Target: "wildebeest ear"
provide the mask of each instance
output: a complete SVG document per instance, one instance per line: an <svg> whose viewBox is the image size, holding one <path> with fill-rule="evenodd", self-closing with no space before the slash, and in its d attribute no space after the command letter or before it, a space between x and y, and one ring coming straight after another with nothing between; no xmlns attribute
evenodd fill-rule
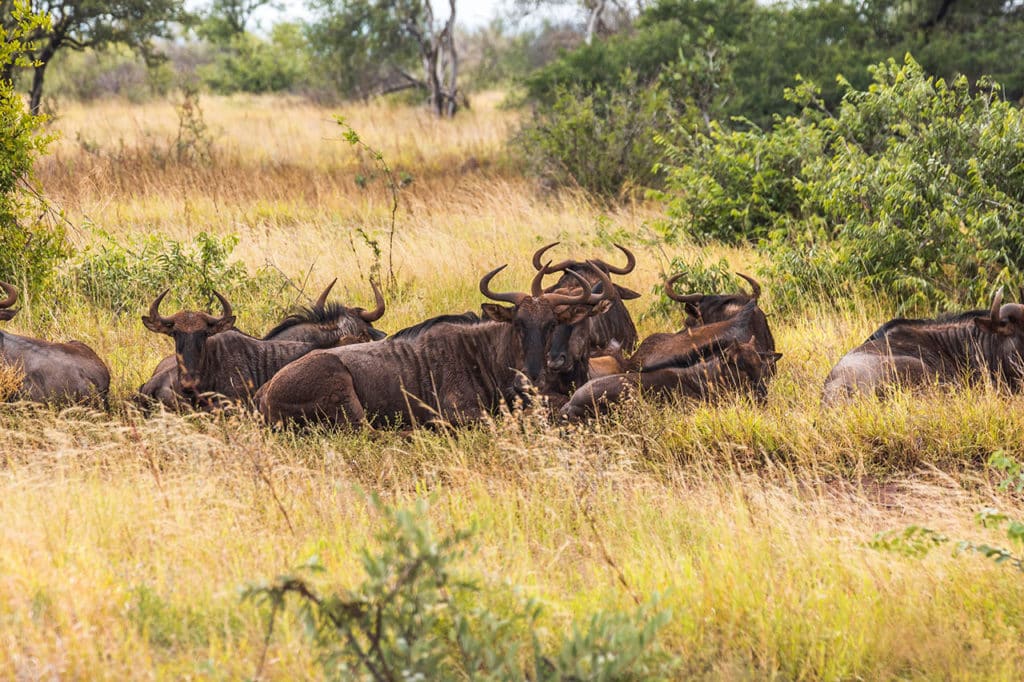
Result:
<svg viewBox="0 0 1024 682"><path fill-rule="evenodd" d="M145 327L151 331L157 333L166 334L170 335L173 330L173 324L168 324L158 318L154 319L149 316L143 315L141 319Z"/></svg>
<svg viewBox="0 0 1024 682"><path fill-rule="evenodd" d="M630 300L640 298L641 294L630 289L616 284L615 286L618 292L619 296L622 300Z"/></svg>
<svg viewBox="0 0 1024 682"><path fill-rule="evenodd" d="M217 323L210 328L210 334L218 334L232 329L236 319L237 318L233 315L217 319Z"/></svg>
<svg viewBox="0 0 1024 682"><path fill-rule="evenodd" d="M7 321L13 318L17 313L21 309L0 309L0 321Z"/></svg>
<svg viewBox="0 0 1024 682"><path fill-rule="evenodd" d="M481 307L484 317L490 320L498 322L512 322L514 318L515 308L502 306L492 303L482 303Z"/></svg>
<svg viewBox="0 0 1024 682"><path fill-rule="evenodd" d="M990 333L1002 335L1008 335L1012 334L1011 325L1007 322L1003 320L995 322L989 317L979 317L974 319L975 325Z"/></svg>
<svg viewBox="0 0 1024 682"><path fill-rule="evenodd" d="M777 352L768 352L766 353L761 353L762 357L776 362L782 358L784 354Z"/></svg>

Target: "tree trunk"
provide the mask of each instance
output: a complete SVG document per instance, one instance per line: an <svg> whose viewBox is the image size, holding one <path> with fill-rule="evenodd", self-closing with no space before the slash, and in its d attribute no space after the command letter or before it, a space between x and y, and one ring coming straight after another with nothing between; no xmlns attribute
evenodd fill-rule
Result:
<svg viewBox="0 0 1024 682"><path fill-rule="evenodd" d="M40 110L45 73L48 63L53 57L56 51L56 47L52 39L44 48L37 59L37 64L34 68L33 79L30 94L30 112L34 115L38 115Z"/></svg>
<svg viewBox="0 0 1024 682"><path fill-rule="evenodd" d="M602 25L602 17L607 5L607 0L597 0L594 7L591 11L586 30L585 37L585 42L588 46L591 44L594 36L598 31Z"/></svg>

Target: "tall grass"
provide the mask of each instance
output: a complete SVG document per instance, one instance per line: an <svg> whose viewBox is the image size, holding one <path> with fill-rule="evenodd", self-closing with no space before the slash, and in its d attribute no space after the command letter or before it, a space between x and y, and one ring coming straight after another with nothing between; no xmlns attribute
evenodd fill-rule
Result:
<svg viewBox="0 0 1024 682"><path fill-rule="evenodd" d="M358 579L357 549L371 540L378 521L363 492L371 489L398 503L430 494L432 520L442 529L477 522L479 548L467 567L491 584L516 583L547 606L541 625L554 634L575 615L632 606L634 596L659 592L674 617L661 636L682 661L680 678L883 679L900 678L1019 679L1024 671L1024 579L984 560L937 552L920 561L875 552L865 545L875 532L922 522L952 535L999 539L971 521L983 504L1024 516L1024 500L1001 489L982 463L996 449L1024 458L1024 400L981 387L939 394L904 394L828 412L819 407L820 385L831 364L888 316L879 301L837 310L823 305L800 318L782 319L766 306L783 358L765 408L740 399L718 406L630 404L589 426L567 428L524 414L453 432L380 433L270 432L243 414L152 417L11 404L0 409L0 669L7 677L239 679L254 674L264 646L266 612L239 601L238 587L319 556L329 569L325 587L345 587ZM114 236L157 230L182 238L202 231L240 234L239 257L252 269L270 261L309 294L337 275L339 299L366 306L369 249L354 228L378 235L386 222L387 191L379 180L361 189L354 176L371 168L338 141L328 110L283 99L204 99L207 122L218 133L210 166L181 163L144 150L165 148L177 129L173 104L99 104L66 108L56 125L65 133L58 153L39 169L49 198L67 209L79 247L94 239L92 225ZM533 275L528 256L540 245L561 238L560 251L614 258L598 231L642 235L658 207L639 204L603 213L580 196L541 196L504 156L501 142L515 114L483 106L452 122L439 122L419 112L371 104L342 112L363 137L416 179L402 193L395 263L402 288L391 294L381 327L392 331L434 314L477 308L481 273L509 260L501 286L525 289ZM89 342L112 366L115 396L124 397L146 378L171 342L144 330L134 314L117 317L74 298L49 310L29 302L6 328ZM262 673L269 679L304 679L319 673L314 654L296 618L279 621ZM738 270L757 263L754 251L683 246L665 252L635 243L640 267L624 284L648 292L672 256L725 258ZM277 312L238 309L240 328L262 333L295 294L290 291ZM641 334L677 328L681 318L650 315L640 321ZM480 599L499 613L507 604L485 589ZM644 298L628 303L636 318L650 305Z"/></svg>

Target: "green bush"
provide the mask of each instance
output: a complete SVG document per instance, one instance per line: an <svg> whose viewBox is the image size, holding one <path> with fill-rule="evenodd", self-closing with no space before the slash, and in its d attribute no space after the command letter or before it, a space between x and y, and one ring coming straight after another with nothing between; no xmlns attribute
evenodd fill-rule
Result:
<svg viewBox="0 0 1024 682"><path fill-rule="evenodd" d="M597 613L583 626L573 624L570 634L549 645L542 643L535 625L542 611L534 601L524 602L505 586L483 586L456 569L472 530L456 530L443 537L436 537L426 517L426 504L421 500L411 509L394 509L375 497L371 500L385 523L376 538L380 548L360 552L366 579L353 590L321 596L301 575L284 575L270 583L248 586L243 595L271 604L269 633L288 594L297 596L301 604L300 616L317 645L327 678L343 680L534 680L539 681L663 679L669 675L676 661L659 650L656 633L668 620L668 614L641 607L635 614ZM323 568L315 558L304 567L304 572L323 572ZM496 597L514 605L506 610L494 608Z"/></svg>
<svg viewBox="0 0 1024 682"><path fill-rule="evenodd" d="M63 223L44 202L32 178L33 165L37 157L44 153L52 137L41 130L45 118L31 115L26 109L21 97L14 91L12 83L0 77L0 161L0 279L20 285L35 293L43 292L57 266L68 254ZM15 21L9 30L0 25L0 74L8 64L28 66L23 55L29 36L48 25L49 19L44 15L32 14L27 3L18 2L11 11Z"/></svg>
<svg viewBox="0 0 1024 682"><path fill-rule="evenodd" d="M128 46L117 44L101 50L87 49L82 51L68 50L59 51L48 68L46 79L46 95L58 99L67 98L78 101L87 101L111 97L122 97L133 102L143 102L155 96L167 95L174 77L172 66L166 62L147 66L144 58L133 52Z"/></svg>
<svg viewBox="0 0 1024 682"><path fill-rule="evenodd" d="M279 23L274 26L269 41L250 33L242 33L231 37L229 43L219 51L211 64L200 66L196 71L204 84L214 91L221 93L246 92L255 93L293 91L308 82L310 65L305 41L300 25L292 23Z"/></svg>
<svg viewBox="0 0 1024 682"><path fill-rule="evenodd" d="M737 279L733 273L727 260L722 257L718 262L710 263L700 256L690 261L676 256L671 261L666 273L666 277L683 274L674 286L679 293L712 293L733 291L736 287ZM659 282L651 289L656 298L644 314L643 318L652 316L667 317L673 320L678 320L683 306L668 298L665 292L664 282Z"/></svg>
<svg viewBox="0 0 1024 682"><path fill-rule="evenodd" d="M773 130L734 132L720 128L683 138L683 144L666 143L669 158L665 193L670 219L663 228L668 239L682 235L761 243L773 262L765 274L773 287L784 283L778 302L802 300L809 294L830 296L857 293L892 297L905 309L985 303L996 285L1011 284L1024 265L1024 233L1019 229L1024 213L1024 113L1001 98L999 86L984 79L972 87L965 77L949 83L931 77L908 55L902 65L890 60L870 69L874 83L866 90L857 90L841 79L845 92L838 114L829 114L807 83L786 94L803 107L800 115L779 120Z"/></svg>
<svg viewBox="0 0 1024 682"><path fill-rule="evenodd" d="M106 233L99 233L99 238L75 257L67 275L66 287L75 290L91 303L111 310L117 314L134 314L164 289L171 289L170 301L185 302L212 301L215 289L233 301L239 298L252 298L260 292L283 288L282 278L272 272L261 270L251 277L242 263L229 260L238 240L236 236L221 237L200 233L190 242L179 242L160 235L144 236L122 244Z"/></svg>
<svg viewBox="0 0 1024 682"><path fill-rule="evenodd" d="M537 106L533 116L518 133L515 142L532 172L550 187L579 187L596 196L612 198L658 184L660 174L653 169L663 150L653 139L658 131L668 136L673 120L673 110L668 91L654 86L640 86L631 72L625 72L617 89L609 90L600 86L589 92L578 87L560 88L553 104Z"/></svg>

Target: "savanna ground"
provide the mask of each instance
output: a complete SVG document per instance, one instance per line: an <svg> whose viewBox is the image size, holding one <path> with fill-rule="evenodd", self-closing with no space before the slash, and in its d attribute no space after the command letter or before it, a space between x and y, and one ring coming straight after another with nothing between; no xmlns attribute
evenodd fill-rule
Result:
<svg viewBox="0 0 1024 682"><path fill-rule="evenodd" d="M241 585L281 573L317 554L329 570L319 585L343 587L361 579L356 550L371 541L379 519L366 500L367 490L399 503L429 494L432 519L440 530L476 524L478 549L463 564L492 585L517 584L545 605L541 623L550 635L597 610L627 609L656 593L672 615L661 642L680 657L679 678L882 679L899 678L1020 679L1024 673L1024 578L978 556L951 557L948 547L916 560L867 548L875 532L921 522L951 535L999 542L999 535L976 525L973 514L987 505L1024 517L1024 502L998 489L999 476L983 466L990 452L1024 455L1024 400L981 388L924 397L900 395L887 404L868 401L828 413L818 406L821 383L831 364L890 315L880 302L813 310L792 320L773 315L771 299L763 301L784 357L765 408L741 399L716 407L632 405L588 428L564 430L527 416L458 431L413 434L271 433L243 415L155 416L11 406L0 412L0 676L23 678L242 678L254 675L264 646L266 610L238 600ZM65 210L76 247L94 241L99 229L117 238L159 232L183 240L202 232L240 236L235 254L252 270L270 264L310 296L338 276L337 299L368 306L370 250L355 227L386 244L390 200L380 177L361 187L355 175L373 170L369 159L344 142L332 115L339 112L412 183L401 192L393 264L399 283L378 326L393 331L431 315L478 308L480 274L510 261L495 287L526 289L533 273L528 258L539 245L560 238L559 254L595 254L617 260L604 234L643 235L660 208L652 203L605 209L574 195L545 196L507 160L503 145L519 114L499 109L494 94L451 122L385 104L328 109L285 99L203 99L214 160L182 164L169 157L179 123L172 103L65 105L53 126L62 136L37 170L48 199ZM138 318L150 301L121 316L79 304L41 314L30 299L8 329L87 341L110 363L116 402L130 394L172 348L170 339L145 331ZM278 622L261 675L268 679L301 679L319 674L314 651L295 617ZM647 247L633 241L640 266L622 282L647 294L672 256L693 254L698 246ZM238 327L259 334L303 296L291 286L267 294L277 308L238 307ZM679 327L679 316L643 315L654 299L648 295L629 304L643 334ZM739 270L757 266L753 250L715 250ZM501 610L504 591L483 591L484 605Z"/></svg>

